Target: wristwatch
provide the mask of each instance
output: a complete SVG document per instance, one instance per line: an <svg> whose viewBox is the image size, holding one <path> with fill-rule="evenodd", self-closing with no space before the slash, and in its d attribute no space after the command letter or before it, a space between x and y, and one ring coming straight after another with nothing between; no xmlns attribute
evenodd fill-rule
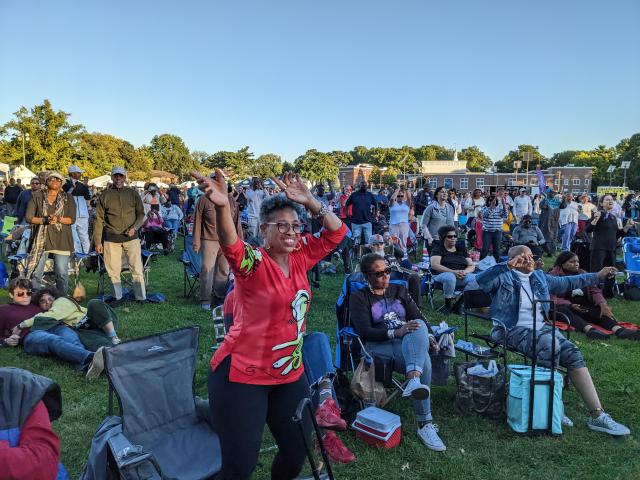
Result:
<svg viewBox="0 0 640 480"><path fill-rule="evenodd" d="M330 213L330 209L323 203L321 203L321 207L319 211L315 216L319 218L323 218L325 216Z"/></svg>

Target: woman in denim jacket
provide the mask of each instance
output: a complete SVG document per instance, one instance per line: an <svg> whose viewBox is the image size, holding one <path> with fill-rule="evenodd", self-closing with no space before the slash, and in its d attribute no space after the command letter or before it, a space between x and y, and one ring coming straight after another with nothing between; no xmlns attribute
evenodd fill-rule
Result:
<svg viewBox="0 0 640 480"><path fill-rule="evenodd" d="M515 246L510 249L508 262L499 264L477 275L476 280L483 290L492 296L490 315L495 325L491 336L497 341L503 342L505 333L507 346L529 357L533 357L532 344L534 329L533 319L534 315L533 304L535 300L549 301L551 294L562 294L568 291L593 285L615 274L616 269L612 267L604 267L600 272L562 277L550 276L535 268L535 262L530 249L525 246ZM630 430L625 426L614 421L611 416L604 412L594 385L581 353L577 347L556 331L554 364L567 368L569 376L591 413L586 425L591 429L617 436L630 434ZM552 327L544 324L543 318L549 311L549 303L537 303L535 312L536 362L542 366L550 366L552 331ZM571 424L570 420L565 419L565 423Z"/></svg>

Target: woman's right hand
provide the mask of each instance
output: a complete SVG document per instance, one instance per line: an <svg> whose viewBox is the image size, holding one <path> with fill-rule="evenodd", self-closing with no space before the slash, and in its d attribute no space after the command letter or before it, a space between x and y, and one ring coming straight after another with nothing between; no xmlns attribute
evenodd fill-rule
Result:
<svg viewBox="0 0 640 480"><path fill-rule="evenodd" d="M195 253L199 253L200 249L200 245L194 243L192 246L193 250Z"/></svg>
<svg viewBox="0 0 640 480"><path fill-rule="evenodd" d="M204 177L197 172L193 171L190 173L196 179L200 189L203 191L216 207L222 207L229 206L229 202L227 186L222 170L216 168L215 173L215 179Z"/></svg>
<svg viewBox="0 0 640 480"><path fill-rule="evenodd" d="M399 328L395 330L395 337L403 338L407 333L410 333L419 329L421 325L421 320L412 320L404 324Z"/></svg>

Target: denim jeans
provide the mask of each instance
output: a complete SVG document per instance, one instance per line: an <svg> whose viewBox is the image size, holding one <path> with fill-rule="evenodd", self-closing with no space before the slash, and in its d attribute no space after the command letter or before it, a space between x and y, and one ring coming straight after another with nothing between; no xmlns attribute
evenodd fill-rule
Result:
<svg viewBox="0 0 640 480"><path fill-rule="evenodd" d="M74 243L74 251L87 254L90 252L89 223L89 217L76 217L75 223L72 226L72 232Z"/></svg>
<svg viewBox="0 0 640 480"><path fill-rule="evenodd" d="M577 224L573 222L568 222L570 223L565 224L562 236L562 251L570 251L571 243L576 234L577 228Z"/></svg>
<svg viewBox="0 0 640 480"><path fill-rule="evenodd" d="M335 368L333 364L333 357L327 335L321 332L314 332L304 336L302 351L302 356L304 368L309 385L313 387L322 377L335 375Z"/></svg>
<svg viewBox="0 0 640 480"><path fill-rule="evenodd" d="M68 273L69 255L54 254L54 269L56 285L56 289L62 294L66 294L68 286ZM48 253L43 253L33 273L33 284L36 289L42 288L42 277L43 279L45 265L49 255Z"/></svg>
<svg viewBox="0 0 640 480"><path fill-rule="evenodd" d="M431 382L431 360L428 353L429 347L429 339L427 327L423 324L418 330L407 334L400 339L396 338L388 341L380 342L368 342L365 347L369 354L376 356L386 356L392 358L394 370L400 373L405 373L413 371L420 371L420 380L422 384L429 386ZM424 400L413 400L416 417L417 421L432 421L430 397Z"/></svg>
<svg viewBox="0 0 640 480"><path fill-rule="evenodd" d="M444 298L454 298L454 292L462 290L469 285L475 282L475 274L467 274L464 278L460 279L457 278L453 272L443 272L434 276L434 281L443 284Z"/></svg>
<svg viewBox="0 0 640 480"><path fill-rule="evenodd" d="M176 219L168 219L164 220L164 227L170 230L175 234L177 233L180 225L180 220Z"/></svg>
<svg viewBox="0 0 640 480"><path fill-rule="evenodd" d="M33 330L28 333L24 340L24 352L33 355L53 355L61 359L73 364L79 368L83 368L89 364L93 357L93 353L87 350L79 339L78 334L70 327L63 325L58 325L48 330Z"/></svg>
<svg viewBox="0 0 640 480"><path fill-rule="evenodd" d="M352 232L354 240L356 244L365 244L369 242L369 239L372 235L372 225L369 221L369 223L359 224L352 223ZM361 240L361 235L363 231L365 236L364 241Z"/></svg>

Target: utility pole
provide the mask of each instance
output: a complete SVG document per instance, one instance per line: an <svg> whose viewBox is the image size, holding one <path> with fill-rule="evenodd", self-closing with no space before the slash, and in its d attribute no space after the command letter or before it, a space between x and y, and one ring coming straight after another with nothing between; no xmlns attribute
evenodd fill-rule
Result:
<svg viewBox="0 0 640 480"><path fill-rule="evenodd" d="M532 152L527 151L523 153L523 157L526 162L526 186L530 185L529 184L529 164L531 160L532 156Z"/></svg>
<svg viewBox="0 0 640 480"><path fill-rule="evenodd" d="M515 162L514 160L515 178L515 184L518 185L518 171L521 167L522 165L522 161L518 160L516 160Z"/></svg>
<svg viewBox="0 0 640 480"><path fill-rule="evenodd" d="M617 168L613 165L610 165L607 170L607 173L609 173L609 186L612 186L612 174L615 170ZM626 180L626 169L625 171L625 182Z"/></svg>

